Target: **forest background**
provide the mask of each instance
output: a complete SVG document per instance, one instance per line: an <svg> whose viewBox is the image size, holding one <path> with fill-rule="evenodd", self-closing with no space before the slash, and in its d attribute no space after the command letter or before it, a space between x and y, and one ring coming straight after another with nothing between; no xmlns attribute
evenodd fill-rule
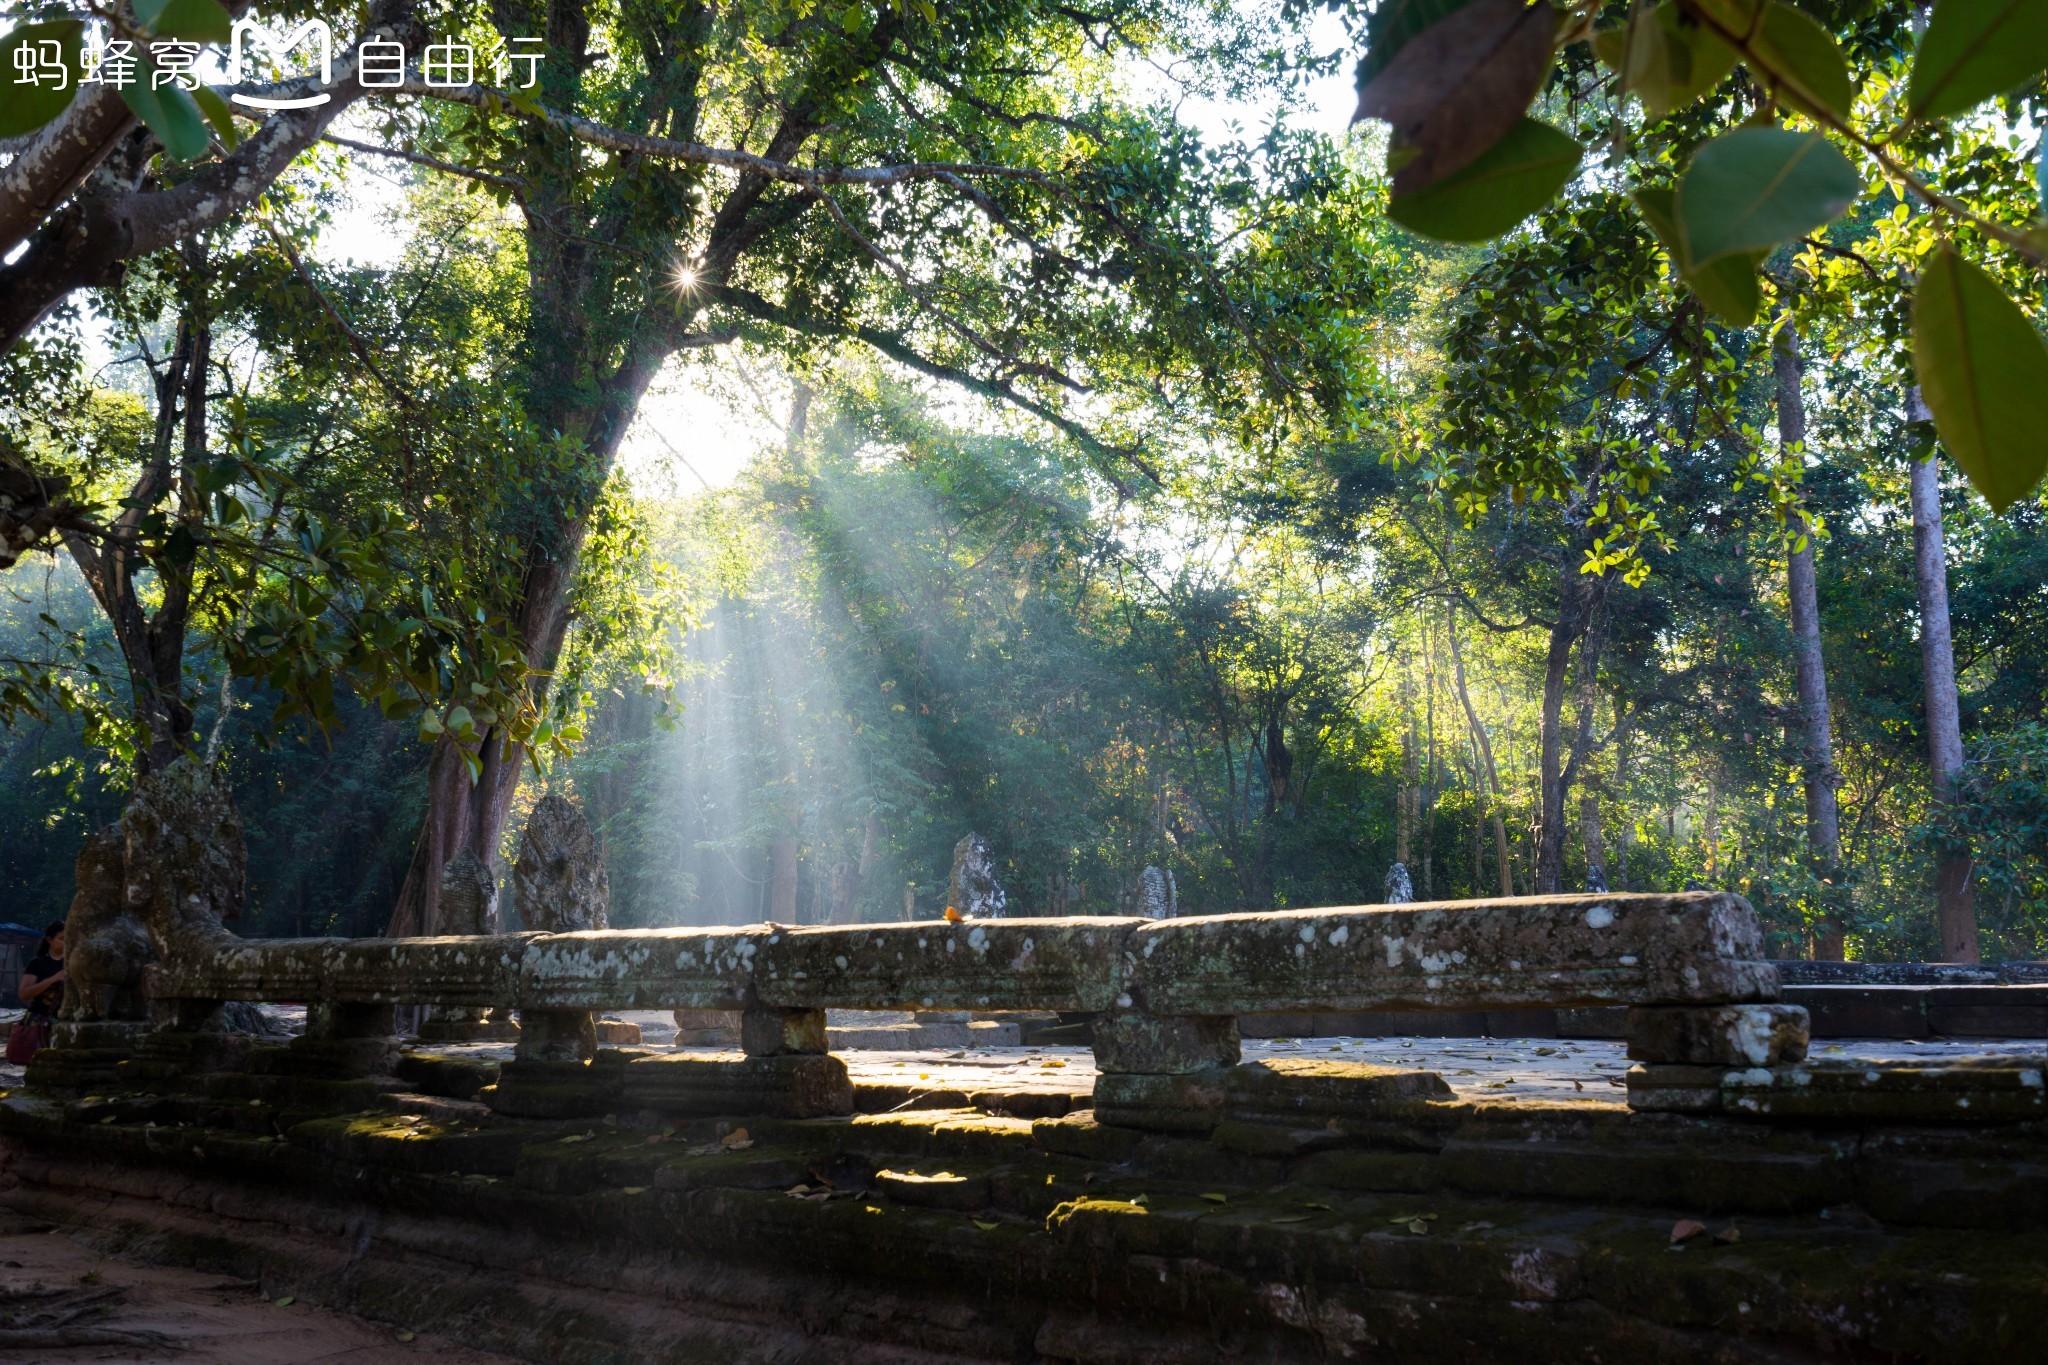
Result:
<svg viewBox="0 0 2048 1365"><path fill-rule="evenodd" d="M1616 155L1493 246L1432 243L1384 219L1383 136L1332 137L1284 118L1303 85L1344 67L1367 10L1318 43L1304 13L1142 7L1149 30L1068 30L1025 5L1001 17L1070 59L989 123L1102 146L1114 127L1164 185L1154 210L1184 229L1141 314L1123 312L1132 264L1103 247L1079 304L1043 260L1093 245L1070 223L1018 247L1014 210L983 218L987 259L966 262L878 206L826 249L792 240L786 286L822 297L877 289L924 330L818 326L758 309L688 252L663 258L663 289L699 328L660 362L755 417L759 450L729 485L688 487L693 429L652 427L676 463L658 479L535 419L535 179L466 106L415 115L387 262L365 267L317 250L370 151L331 143L284 175L261 206L141 261L48 319L5 358L8 439L159 538L124 580L89 548L32 550L1 577L0 906L24 923L61 914L83 835L114 818L138 769L188 748L226 764L251 843L249 934L383 933L418 858L437 753L466 752L473 781L521 664L502 650L517 546L561 503L575 504L580 559L497 848L509 855L524 808L551 787L577 794L607 842L615 924L818 922L939 914L955 841L979 831L996 847L1015 914L1128 911L1148 865L1171 873L1181 913L1379 901L1398 861L1422 900L1569 889L1727 887L1751 898L1782 955L1941 957L1936 884L1961 861L1985 957L2039 956L2048 927L2048 681L2041 669L2048 568L2038 490L1995 515L1932 449L1887 287L1927 253L1922 212L1892 185L1872 184L1841 220L1759 258L1769 306L1743 326L1702 310L1624 194L1621 149L1655 164L1766 102L1738 69L1704 108L1653 117L1601 79L1590 51L1559 68L1540 108ZM2044 102L2038 75L1925 149L1938 184L2032 214ZM1845 3L1809 7L1847 54L1861 99L1882 103L1925 17L1919 7ZM1930 496L1954 650L1934 677L1922 632ZM1951 697L1965 761L1945 788L1927 703ZM1181 107L1196 96L1277 120L1245 132ZM461 664L405 673L421 630ZM1839 800L1835 841L1815 837L1815 791ZM943 343L995 369L932 362ZM1820 665L1821 750L1805 661ZM982 320L1007 284L1010 327ZM606 193L656 195L618 170Z"/></svg>

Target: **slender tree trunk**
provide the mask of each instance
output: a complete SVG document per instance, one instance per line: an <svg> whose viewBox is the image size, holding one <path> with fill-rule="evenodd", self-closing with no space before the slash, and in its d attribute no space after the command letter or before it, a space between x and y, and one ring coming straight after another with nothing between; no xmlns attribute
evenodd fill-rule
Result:
<svg viewBox="0 0 2048 1365"><path fill-rule="evenodd" d="M1796 530L1788 555L1788 592L1793 638L1795 676L1802 732L1802 761L1809 848L1826 883L1840 885L1840 838L1837 775L1832 759L1831 723L1818 601L1814 545L1810 536ZM1807 432L1802 390L1803 364L1797 335L1789 326L1780 329L1774 351L1778 428L1782 459L1794 460ZM1840 961L1844 955L1843 928L1829 917L1815 924L1815 958Z"/></svg>
<svg viewBox="0 0 2048 1365"><path fill-rule="evenodd" d="M1471 700L1457 635L1454 609L1447 613L1447 631L1454 669L1453 677L1458 697L1465 713L1483 766L1484 775L1491 792L1491 822L1496 855L1499 891L1503 897L1512 897L1514 893L1511 853L1503 814L1505 800L1488 733Z"/></svg>
<svg viewBox="0 0 2048 1365"><path fill-rule="evenodd" d="M1589 883L1596 872L1605 880L1605 863L1603 837L1597 796L1589 784L1582 792L1580 798L1580 823L1583 848Z"/></svg>
<svg viewBox="0 0 2048 1365"><path fill-rule="evenodd" d="M1589 628L1601 581L1579 573L1574 565L1561 568L1557 619L1549 633L1540 716L1539 751L1540 786L1535 841L1536 863L1533 888L1536 895L1555 894L1562 890L1562 865L1566 826L1566 802L1585 728L1584 723L1568 764L1561 722L1573 648L1590 649Z"/></svg>
<svg viewBox="0 0 2048 1365"><path fill-rule="evenodd" d="M1939 474L1933 453L1926 460L1911 463L1910 478L1925 698L1933 794L1937 803L1954 801L1964 765L1948 603ZM1944 852L1937 863L1937 918L1943 961L1979 962L1979 936L1974 905L1971 851L1959 849Z"/></svg>

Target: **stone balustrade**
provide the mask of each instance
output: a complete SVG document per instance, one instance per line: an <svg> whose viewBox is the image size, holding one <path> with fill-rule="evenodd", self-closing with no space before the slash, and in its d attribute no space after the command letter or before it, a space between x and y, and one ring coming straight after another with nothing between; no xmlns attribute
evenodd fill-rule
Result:
<svg viewBox="0 0 2048 1365"><path fill-rule="evenodd" d="M1318 1010L1515 1008L1528 1006L1697 1005L1774 1000L1779 988L1752 909L1736 895L1702 894L1577 896L1236 914L1161 921L1113 916L790 928L768 925L407 939L223 939L171 957L152 971L155 998L509 1007L527 1010L648 1009L1134 1010L1161 1016L1226 1016Z"/></svg>
<svg viewBox="0 0 2048 1365"><path fill-rule="evenodd" d="M376 940L207 938L173 951L152 971L151 992L178 1020L204 1020L220 1001L306 1000L322 1023L298 1044L309 1065L345 1072L369 1063L393 1005L518 1009L523 1025L516 1057L504 1070L493 1101L509 1112L551 1113L602 1106L650 1085L669 1096L706 1086L706 1106L737 1089L754 1096L781 1088L802 1096L793 1113L842 1103L845 1069L829 1057L824 1010L1057 1010L1093 1014L1100 1112L1138 1127L1198 1127L1221 1095L1221 1073L1239 1062L1239 1016L1338 1010L1465 1010L1624 1004L1644 1013L1645 1059L1696 1064L1715 1049L1775 1061L1804 1045L1797 1012L1771 1006L1779 991L1753 910L1738 896L1707 893L1579 896L1253 913L1157 921L1123 917L1071 917L794 928L768 925ZM636 1056L598 1068L591 1011L651 1008L740 1011L743 1059Z"/></svg>

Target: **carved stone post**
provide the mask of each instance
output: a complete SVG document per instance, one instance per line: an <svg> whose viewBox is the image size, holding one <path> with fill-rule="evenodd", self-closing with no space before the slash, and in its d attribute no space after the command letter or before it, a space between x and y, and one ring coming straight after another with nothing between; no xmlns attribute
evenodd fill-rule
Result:
<svg viewBox="0 0 2048 1365"><path fill-rule="evenodd" d="M1121 1009L1095 1019L1093 1046L1098 1072L1095 1094L1095 1115L1100 1123L1168 1132L1208 1132L1218 1122L1224 1103L1224 1078L1241 1057L1239 1030L1235 1016L1157 1016L1135 1009Z"/></svg>

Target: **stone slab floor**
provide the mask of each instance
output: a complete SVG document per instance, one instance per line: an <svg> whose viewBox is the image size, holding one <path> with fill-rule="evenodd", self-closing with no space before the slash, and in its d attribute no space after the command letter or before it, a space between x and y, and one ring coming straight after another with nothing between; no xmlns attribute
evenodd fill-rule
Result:
<svg viewBox="0 0 2048 1365"><path fill-rule="evenodd" d="M1299 1039L1247 1039L1243 1045L1243 1059L1326 1056L1387 1066L1437 1071L1460 1096L1497 1102L1521 1098L1626 1104L1622 1078L1630 1064L1619 1040L1322 1037ZM903 1093L999 1090L1080 1097L1091 1093L1095 1074L1092 1054L1085 1046L921 1051L841 1050L855 1085L901 1088ZM1944 1058L1995 1054L2036 1055L2048 1053L2048 1039L1910 1041L1880 1040L1820 1040L1811 1054L1818 1058ZM605 1015L641 1024L645 1046L667 1047L675 1030L666 1011L634 1011ZM509 1060L510 1043L433 1047L437 1051ZM22 1068L0 1065L0 1089L21 1083ZM296 1024L303 1011L274 1008L270 1011L288 1026Z"/></svg>

